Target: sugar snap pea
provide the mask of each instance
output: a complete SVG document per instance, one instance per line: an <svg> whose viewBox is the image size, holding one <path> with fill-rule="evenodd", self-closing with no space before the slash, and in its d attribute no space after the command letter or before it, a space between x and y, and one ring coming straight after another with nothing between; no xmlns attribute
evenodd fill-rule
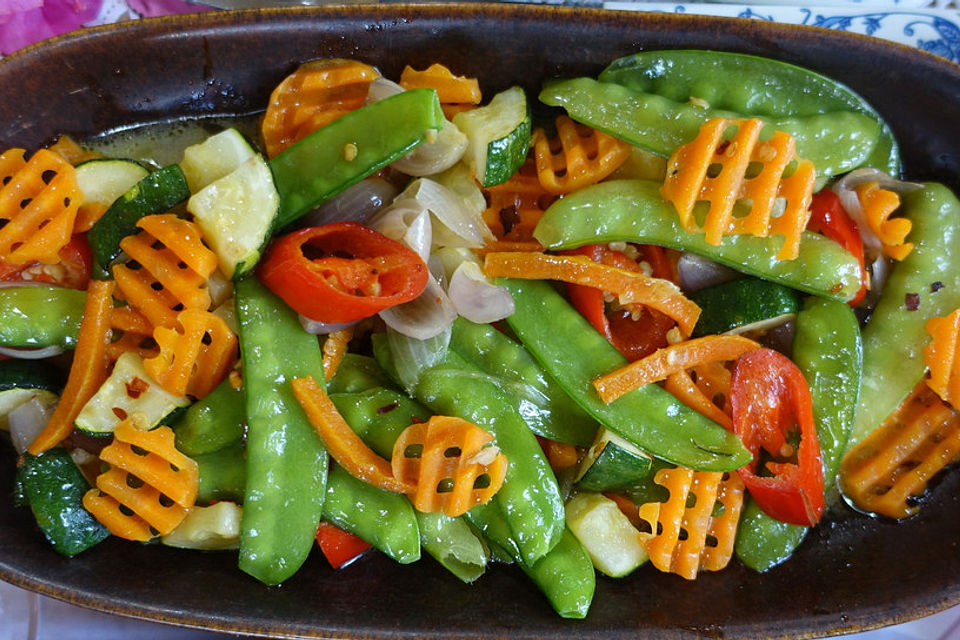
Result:
<svg viewBox="0 0 960 640"><path fill-rule="evenodd" d="M703 234L685 233L672 206L659 195L659 183L642 180L619 180L600 183L570 194L549 207L535 229L534 236L548 249L567 249L587 244L620 241L655 244L702 255L750 275L780 283L805 292L844 301L851 299L860 288L860 268L857 260L837 243L817 234L803 232L798 257L793 260L777 260L776 255L782 243L781 237L773 236L763 238L747 235L726 236L718 247L706 244Z"/></svg>

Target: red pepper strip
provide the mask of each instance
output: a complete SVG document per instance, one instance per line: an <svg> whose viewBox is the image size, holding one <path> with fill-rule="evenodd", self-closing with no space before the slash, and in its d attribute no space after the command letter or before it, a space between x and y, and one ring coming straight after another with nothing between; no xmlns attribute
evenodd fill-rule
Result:
<svg viewBox="0 0 960 640"><path fill-rule="evenodd" d="M318 526L316 537L317 542L322 552L329 563L334 569L338 569L353 561L369 549L371 545L358 536L343 530L323 520Z"/></svg>
<svg viewBox="0 0 960 640"><path fill-rule="evenodd" d="M867 289L867 272L865 266L864 249L863 242L856 223L845 210L837 194L828 188L824 188L813 196L810 209L811 213L807 229L827 236L840 244L858 259L861 273L861 287L857 294L849 301L849 305L855 307L863 300Z"/></svg>
<svg viewBox="0 0 960 640"><path fill-rule="evenodd" d="M71 240L61 248L58 254L61 262L51 265L47 265L37 262L15 265L0 261L0 281L27 281L51 283L70 288L81 290L85 290L90 279L92 266L92 254L85 235L80 234L72 236Z"/></svg>
<svg viewBox="0 0 960 640"><path fill-rule="evenodd" d="M804 375L788 358L771 349L759 349L742 355L736 362L731 381L731 400L734 431L753 454L753 462L737 470L748 491L761 509L773 518L791 524L814 526L824 511L824 482L822 457L813 417L811 396ZM795 450L787 440L788 433L797 429L801 432L799 442ZM757 475L761 455L768 455L772 459L764 463L764 471L773 475Z"/></svg>
<svg viewBox="0 0 960 640"><path fill-rule="evenodd" d="M599 289L583 285L567 284L567 292L572 305L623 355L630 361L638 360L667 345L666 335L675 323L670 317L649 307L644 308L639 317L625 309L607 313L603 292ZM636 272L641 272L640 265L624 253L610 249L606 244L591 244L560 253L568 255L583 255L599 263L615 266ZM662 248L654 245L638 245L644 260L651 265L654 277L672 279L670 264Z"/></svg>
<svg viewBox="0 0 960 640"><path fill-rule="evenodd" d="M365 226L352 222L339 222L322 226L302 229L276 239L270 246L259 269L260 280L299 313L313 320L328 323L346 323L372 316L385 309L416 298L427 286L428 268L418 254L404 245Z"/></svg>

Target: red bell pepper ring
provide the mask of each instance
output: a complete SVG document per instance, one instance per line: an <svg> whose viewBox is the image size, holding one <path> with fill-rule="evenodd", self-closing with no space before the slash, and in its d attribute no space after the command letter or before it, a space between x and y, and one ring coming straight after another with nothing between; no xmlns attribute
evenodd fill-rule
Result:
<svg viewBox="0 0 960 640"><path fill-rule="evenodd" d="M356 559L369 549L371 545L356 535L343 530L323 520L318 526L316 537L317 542L322 552L329 563L334 569L339 569Z"/></svg>
<svg viewBox="0 0 960 640"><path fill-rule="evenodd" d="M406 246L374 230L354 222L339 222L321 226L305 228L275 239L269 247L258 271L260 280L297 312L313 320L331 324L350 323L373 315L385 309L414 299L425 289L428 281L428 268L418 254Z"/></svg>
<svg viewBox="0 0 960 640"><path fill-rule="evenodd" d="M676 324L671 318L653 309L645 309L642 315L635 319L632 313L627 310L608 312L604 301L603 292L598 289L581 285L567 284L567 291L571 304L623 355L631 361L642 358L667 344L666 334ZM604 244L593 244L562 252L571 255L584 255L596 262L637 272L641 270L638 262L621 252L613 250ZM670 265L661 247L650 245L640 245L644 260L651 265L655 277L670 278Z"/></svg>
<svg viewBox="0 0 960 640"><path fill-rule="evenodd" d="M0 281L10 282L21 281L43 282L80 290L85 290L91 276L93 259L91 250L84 234L73 235L69 242L61 248L58 254L60 260L57 264L47 265L36 262L25 264L11 264L0 261Z"/></svg>
<svg viewBox="0 0 960 640"><path fill-rule="evenodd" d="M861 288L848 304L855 307L863 300L867 289L867 272L865 266L864 245L856 223L849 215L844 208L839 197L834 191L824 188L813 196L810 209L811 215L808 224L808 229L826 236L837 242L857 258L860 267L861 277Z"/></svg>
<svg viewBox="0 0 960 640"><path fill-rule="evenodd" d="M737 470L749 493L763 511L773 518L791 524L813 526L819 521L825 506L823 461L814 421L810 391L803 374L795 364L780 353L770 349L758 349L742 356L737 360L732 374L730 395L734 431L754 456L753 462ZM799 429L799 442L795 447L787 438ZM762 456L765 460L762 476L758 471Z"/></svg>

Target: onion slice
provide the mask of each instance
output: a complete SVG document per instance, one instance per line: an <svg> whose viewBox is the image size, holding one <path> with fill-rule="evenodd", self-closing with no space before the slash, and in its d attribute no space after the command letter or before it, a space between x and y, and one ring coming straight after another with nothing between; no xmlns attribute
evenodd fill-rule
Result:
<svg viewBox="0 0 960 640"><path fill-rule="evenodd" d="M11 439L14 447L18 454L23 454L44 428L52 415L56 404L48 404L44 402L37 396L33 397L14 408L7 414Z"/></svg>
<svg viewBox="0 0 960 640"><path fill-rule="evenodd" d="M447 354L452 332L449 326L436 335L427 339L418 339L399 333L388 328L386 334L388 347L394 362L394 368L398 380L408 393L412 393L423 371L439 363Z"/></svg>
<svg viewBox="0 0 960 640"><path fill-rule="evenodd" d="M683 253L678 260L677 267L681 287L685 292L689 293L734 279L741 276L738 272L731 268L699 255L690 253Z"/></svg>
<svg viewBox="0 0 960 640"><path fill-rule="evenodd" d="M394 202L379 212L370 221L369 226L373 229L390 238L402 243L414 251L425 261L429 259L432 240L432 230L431 219L428 211L418 200L410 198L397 198Z"/></svg>
<svg viewBox="0 0 960 640"><path fill-rule="evenodd" d="M379 315L388 327L398 333L414 339L425 340L433 338L448 330L457 316L457 312L446 293L436 279L431 274L426 288L416 299L381 311Z"/></svg>
<svg viewBox="0 0 960 640"><path fill-rule="evenodd" d="M462 197L435 181L425 178L417 178L398 197L414 198L433 215L433 238L432 243L434 247L450 247L479 248L494 239L481 214L468 206Z"/></svg>
<svg viewBox="0 0 960 640"><path fill-rule="evenodd" d="M0 346L0 355L6 356L11 358L27 360L36 360L48 358L58 355L64 352L64 348L54 345L53 346L34 348L24 348L4 346Z"/></svg>
<svg viewBox="0 0 960 640"><path fill-rule="evenodd" d="M301 218L301 224L308 227L317 226L340 221L350 221L364 224L381 208L393 200L398 191L392 184L379 177L371 177L363 180L347 188Z"/></svg>
<svg viewBox="0 0 960 640"><path fill-rule="evenodd" d="M856 189L861 185L871 182L877 182L880 187L901 194L923 188L921 184L899 180L879 170L870 168L854 169L834 183L830 187L838 196L845 210L856 223L859 231L869 255L874 256L882 253L882 243L878 237L871 228L862 209Z"/></svg>
<svg viewBox="0 0 960 640"><path fill-rule="evenodd" d="M514 299L504 287L493 284L486 277L477 263L465 260L452 274L448 288L448 295L458 314L473 322L481 324L502 320L514 313Z"/></svg>

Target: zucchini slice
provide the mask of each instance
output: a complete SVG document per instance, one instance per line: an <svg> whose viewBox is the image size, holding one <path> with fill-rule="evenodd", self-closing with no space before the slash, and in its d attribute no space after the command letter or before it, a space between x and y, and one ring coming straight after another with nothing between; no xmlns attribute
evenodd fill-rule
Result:
<svg viewBox="0 0 960 640"><path fill-rule="evenodd" d="M228 128L208 138L202 142L188 147L184 151L180 164L191 193L195 194L211 183L227 175L251 158L258 154L243 135L235 128Z"/></svg>
<svg viewBox="0 0 960 640"><path fill-rule="evenodd" d="M145 428L153 428L173 411L190 403L189 398L172 395L154 381L146 371L141 357L133 352L126 352L119 357L110 376L82 409L76 420L76 425L79 430L95 436L110 435L124 418L138 414Z"/></svg>
<svg viewBox="0 0 960 640"><path fill-rule="evenodd" d="M576 480L580 488L600 492L620 489L633 485L642 480L650 473L652 458L634 445L605 427L601 427L593 444L587 451L581 464Z"/></svg>
<svg viewBox="0 0 960 640"><path fill-rule="evenodd" d="M567 526L584 547L597 571L611 577L624 577L649 560L648 556L640 541L640 534L614 501L598 493L578 493L566 503L565 508Z"/></svg>
<svg viewBox="0 0 960 640"><path fill-rule="evenodd" d="M532 123L530 107L522 87L514 86L494 96L490 104L454 115L453 123L467 136L468 142L465 158L478 182L485 188L507 181L524 163L530 144Z"/></svg>
<svg viewBox="0 0 960 640"><path fill-rule="evenodd" d="M94 202L109 207L149 174L149 170L141 164L133 160L110 158L98 158L83 162L77 166L76 171L77 182L83 194L85 203Z"/></svg>
<svg viewBox="0 0 960 640"><path fill-rule="evenodd" d="M701 308L701 313L691 337L725 333L736 334L778 326L798 313L800 306L800 296L795 290L780 284L756 278L744 277L705 288L691 294L689 298Z"/></svg>
<svg viewBox="0 0 960 640"><path fill-rule="evenodd" d="M235 170L209 184L189 199L187 208L203 231L205 240L218 257L220 269L226 277L235 279L250 271L256 264L269 237L280 208L280 198L270 169L263 157L257 154L243 161Z"/></svg>

